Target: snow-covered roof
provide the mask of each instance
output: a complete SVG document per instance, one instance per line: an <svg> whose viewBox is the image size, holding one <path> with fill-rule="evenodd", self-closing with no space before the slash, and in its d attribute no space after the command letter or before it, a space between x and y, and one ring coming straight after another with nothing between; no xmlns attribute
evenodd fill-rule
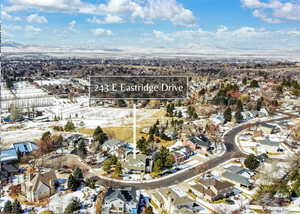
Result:
<svg viewBox="0 0 300 214"><path fill-rule="evenodd" d="M0 162L7 162L14 161L18 160L18 156L15 149L13 148L9 148L11 149L0 150Z"/></svg>

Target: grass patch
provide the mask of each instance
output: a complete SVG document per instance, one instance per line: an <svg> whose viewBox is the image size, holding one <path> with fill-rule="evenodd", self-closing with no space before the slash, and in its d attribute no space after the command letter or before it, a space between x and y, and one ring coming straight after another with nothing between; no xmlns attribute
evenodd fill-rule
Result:
<svg viewBox="0 0 300 214"><path fill-rule="evenodd" d="M150 176L156 178L160 177L160 173L162 172L152 172L151 171Z"/></svg>
<svg viewBox="0 0 300 214"><path fill-rule="evenodd" d="M262 214L269 214L270 212L271 211L267 211L260 209L252 209L255 213Z"/></svg>
<svg viewBox="0 0 300 214"><path fill-rule="evenodd" d="M155 209L159 209L159 207L152 199L150 203Z"/></svg>
<svg viewBox="0 0 300 214"><path fill-rule="evenodd" d="M195 200L197 197L197 195L196 195L192 192L189 191L188 194Z"/></svg>
<svg viewBox="0 0 300 214"><path fill-rule="evenodd" d="M218 200L211 203L213 204L218 204L225 203L225 199L220 199L222 200Z"/></svg>
<svg viewBox="0 0 300 214"><path fill-rule="evenodd" d="M17 126L12 126L7 129L12 131L16 130L21 129L25 126L19 125L15 125Z"/></svg>
<svg viewBox="0 0 300 214"><path fill-rule="evenodd" d="M268 152L268 156L269 155L277 156L282 154L282 153Z"/></svg>
<svg viewBox="0 0 300 214"><path fill-rule="evenodd" d="M92 136L94 132L94 129L85 128L81 128L77 131L79 131L79 133L86 135Z"/></svg>
<svg viewBox="0 0 300 214"><path fill-rule="evenodd" d="M40 212L40 214L54 214L54 212L47 210L45 211Z"/></svg>

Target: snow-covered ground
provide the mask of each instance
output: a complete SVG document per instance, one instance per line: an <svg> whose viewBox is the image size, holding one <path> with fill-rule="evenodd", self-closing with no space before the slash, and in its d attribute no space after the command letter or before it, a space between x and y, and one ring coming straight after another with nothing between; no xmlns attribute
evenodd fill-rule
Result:
<svg viewBox="0 0 300 214"><path fill-rule="evenodd" d="M26 81L19 81L21 82L16 82L13 87L12 91L8 90L4 85L2 82L1 88L2 108L7 109L8 109L9 106L13 104L19 107L24 108L30 108L33 106L47 106L52 104L55 100L54 96L49 96L46 91L36 87L30 83Z"/></svg>
<svg viewBox="0 0 300 214"><path fill-rule="evenodd" d="M50 80L39 80L35 81L38 85L42 86L55 85L59 85L70 84L71 82L70 80L66 79L52 79Z"/></svg>
<svg viewBox="0 0 300 214"><path fill-rule="evenodd" d="M63 211L73 199L79 199L84 205L93 204L90 198L93 194L97 194L98 193L94 190L87 187L85 187L79 191L74 192L70 193L59 192L50 198L50 202L46 208L40 208L40 210L50 210L55 212L56 213L62 213ZM95 213L95 208L96 207L92 206L87 209L82 210L82 212Z"/></svg>

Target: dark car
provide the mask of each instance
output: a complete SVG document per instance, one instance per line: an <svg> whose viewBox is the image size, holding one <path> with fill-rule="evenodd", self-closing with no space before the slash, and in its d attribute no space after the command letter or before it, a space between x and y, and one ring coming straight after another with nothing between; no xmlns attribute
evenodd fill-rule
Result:
<svg viewBox="0 0 300 214"><path fill-rule="evenodd" d="M236 203L232 200L228 199L224 201L226 202L225 203L230 205L234 205Z"/></svg>

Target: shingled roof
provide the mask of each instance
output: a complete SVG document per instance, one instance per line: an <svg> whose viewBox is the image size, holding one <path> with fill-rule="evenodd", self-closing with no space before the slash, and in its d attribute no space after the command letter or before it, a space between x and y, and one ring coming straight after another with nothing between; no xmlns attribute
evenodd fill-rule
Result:
<svg viewBox="0 0 300 214"><path fill-rule="evenodd" d="M51 181L52 183L55 178L56 180L56 175L54 170L50 170L50 171L42 173L38 173L31 176L29 181L32 185L30 189L30 191L31 191L35 192L38 188L41 183L49 187L50 189L51 185Z"/></svg>

